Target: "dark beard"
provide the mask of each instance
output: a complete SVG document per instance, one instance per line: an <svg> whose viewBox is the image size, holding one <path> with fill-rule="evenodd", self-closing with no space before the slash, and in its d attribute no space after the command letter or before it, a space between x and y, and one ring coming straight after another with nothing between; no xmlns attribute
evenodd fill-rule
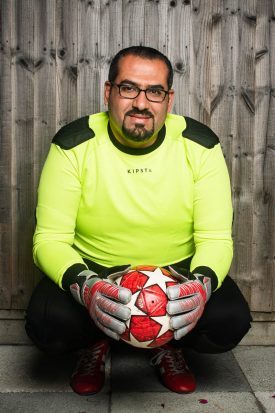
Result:
<svg viewBox="0 0 275 413"><path fill-rule="evenodd" d="M143 142L148 140L153 136L154 132L154 127L151 128L153 129L147 130L141 125L135 126L134 128L130 129L125 127L123 123L122 127L122 131L125 137L130 140L137 142Z"/></svg>
<svg viewBox="0 0 275 413"><path fill-rule="evenodd" d="M138 112L133 110L133 111L127 113L124 119L122 127L122 131L124 135L126 138L135 142L144 142L148 140L153 136L154 132L154 119L152 115L153 122L153 126L150 130L146 130L143 126L144 125L136 125L132 128L130 129L125 127L125 120L126 116L131 114L138 113Z"/></svg>

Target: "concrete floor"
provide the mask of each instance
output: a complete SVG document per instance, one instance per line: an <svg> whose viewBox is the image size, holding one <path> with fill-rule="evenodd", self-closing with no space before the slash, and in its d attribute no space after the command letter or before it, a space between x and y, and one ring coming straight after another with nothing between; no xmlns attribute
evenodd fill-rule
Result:
<svg viewBox="0 0 275 413"><path fill-rule="evenodd" d="M184 413L275 413L275 347L247 346L239 346L231 352L217 355L202 355L189 351L186 355L186 359L197 378L197 389L193 394L183 395L172 393L162 386L159 382L154 370L149 363L151 353L146 350L137 350L130 347L116 348L108 360L106 368L107 377L105 387L99 394L87 397L79 396L73 393L68 383L70 375L75 365L76 355L66 356L54 360L45 356L32 346L0 346L0 412L11 413L138 413Z"/></svg>

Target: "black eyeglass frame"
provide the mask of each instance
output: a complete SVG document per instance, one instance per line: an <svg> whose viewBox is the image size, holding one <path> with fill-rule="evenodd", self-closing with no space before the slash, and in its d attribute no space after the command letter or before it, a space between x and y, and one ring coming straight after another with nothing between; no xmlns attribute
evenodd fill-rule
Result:
<svg viewBox="0 0 275 413"><path fill-rule="evenodd" d="M163 89L158 88L150 87L146 89L142 89L137 86L128 84L129 87L130 86L138 90L138 92L136 96L134 97L126 97L122 95L121 94L120 88L123 86L127 86L127 85L127 83L117 84L111 81L109 82L111 86L115 86L117 87L119 91L119 95L123 98L132 100L137 98L141 92L144 92L147 100L154 103L162 103L165 99L166 97L169 93L170 92ZM159 91L166 93L161 101L157 101L149 99L147 95L147 91L154 89L161 90Z"/></svg>

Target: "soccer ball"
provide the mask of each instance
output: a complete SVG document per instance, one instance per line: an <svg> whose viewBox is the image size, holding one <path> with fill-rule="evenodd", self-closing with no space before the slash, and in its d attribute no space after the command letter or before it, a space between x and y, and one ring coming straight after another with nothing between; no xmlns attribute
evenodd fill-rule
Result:
<svg viewBox="0 0 275 413"><path fill-rule="evenodd" d="M166 311L166 307L168 299L166 293L166 288L177 283L174 278L168 270L159 267L153 266L140 265L131 269L125 274L114 281L119 285L131 290L132 294L132 298L130 302L127 306L131 309L131 317L126 323L127 327L125 332L120 336L122 340L135 347L148 348L158 347L170 341L173 337L173 333L170 327L170 316Z"/></svg>

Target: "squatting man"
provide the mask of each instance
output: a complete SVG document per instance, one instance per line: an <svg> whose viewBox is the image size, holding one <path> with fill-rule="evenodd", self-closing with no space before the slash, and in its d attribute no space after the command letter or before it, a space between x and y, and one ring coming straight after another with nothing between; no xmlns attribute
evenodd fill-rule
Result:
<svg viewBox="0 0 275 413"><path fill-rule="evenodd" d="M186 393L194 391L197 381L184 360L184 349L189 348L201 353L219 353L233 349L249 330L251 318L248 306L238 287L228 275L233 253L231 233L232 213L230 181L218 137L209 127L189 117L171 114L174 92L172 88L173 72L169 59L157 50L141 46L134 46L122 50L113 58L104 88L104 99L109 111L82 117L61 128L54 137L42 172L38 191L37 218L33 250L35 263L45 275L34 290L27 310L26 331L37 347L48 353L57 354L80 350L80 358L70 381L73 390L80 394L93 394L101 390L105 380L104 361L112 344L119 340L125 330L130 311L126 305L131 299L131 291L109 281L131 266L150 264L168 269L178 277L177 284L167 289L168 306L174 338L169 343L151 350L153 363L164 386L175 392Z"/></svg>

